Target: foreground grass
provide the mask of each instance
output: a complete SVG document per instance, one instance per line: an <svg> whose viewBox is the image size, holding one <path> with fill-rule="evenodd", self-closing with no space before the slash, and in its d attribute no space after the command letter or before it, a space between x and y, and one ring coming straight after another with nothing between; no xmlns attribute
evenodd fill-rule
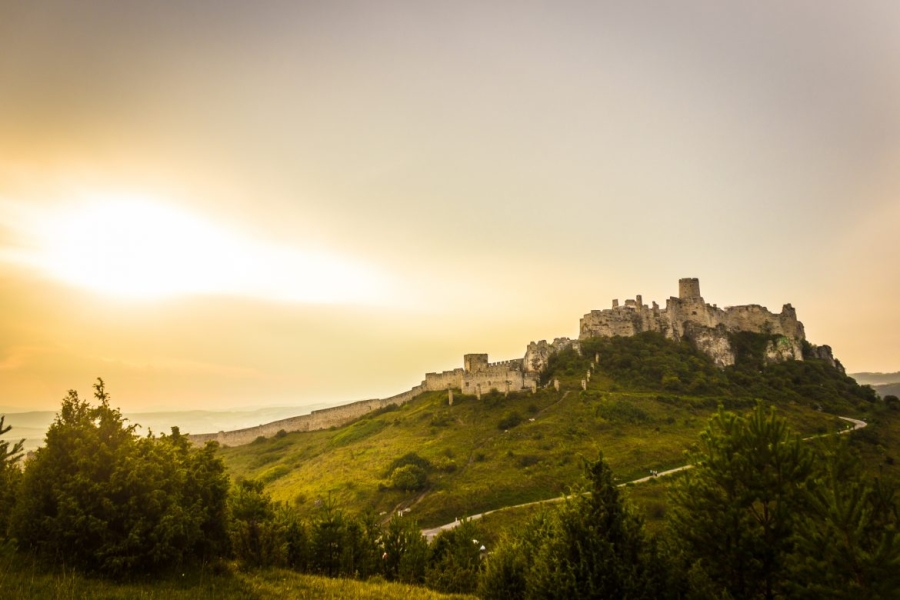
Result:
<svg viewBox="0 0 900 600"><path fill-rule="evenodd" d="M288 599L413 600L464 599L472 596L439 594L421 587L378 581L363 582L345 579L336 579L300 574L291 571L279 569L245 572L224 568L215 570L203 569L157 578L152 581L121 583L86 577L67 569L48 569L42 567L29 558L18 555L8 554L0 557L0 597L21 600L79 600L86 599L123 600L197 600L202 599L247 600Z"/></svg>

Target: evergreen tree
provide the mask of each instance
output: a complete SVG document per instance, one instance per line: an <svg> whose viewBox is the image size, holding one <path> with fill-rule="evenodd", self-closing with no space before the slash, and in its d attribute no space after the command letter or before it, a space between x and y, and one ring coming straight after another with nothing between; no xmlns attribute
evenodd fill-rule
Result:
<svg viewBox="0 0 900 600"><path fill-rule="evenodd" d="M473 593L477 586L481 563L481 546L479 529L472 520L464 520L455 528L440 532L433 540L430 548L426 573L426 586L444 593Z"/></svg>
<svg viewBox="0 0 900 600"><path fill-rule="evenodd" d="M246 565L252 567L273 566L280 564L286 548L283 547L284 541L279 533L279 526L276 520L276 506L265 491L263 482L251 479L243 479L238 481L229 499L231 518L231 541L236 558Z"/></svg>
<svg viewBox="0 0 900 600"><path fill-rule="evenodd" d="M0 540L4 539L7 531L9 516L14 506L21 477L21 472L18 462L21 457L24 439L11 445L8 440L0 440ZM0 437L12 430L10 426L4 426L5 416L0 415Z"/></svg>
<svg viewBox="0 0 900 600"><path fill-rule="evenodd" d="M856 598L862 600L900 598L900 538L897 509L893 490L877 479L870 481L864 477L858 459L850 453L846 439L828 442L822 451L819 472L808 494L810 506L799 522L796 535L797 549L792 561L795 581L790 596L798 598Z"/></svg>
<svg viewBox="0 0 900 600"><path fill-rule="evenodd" d="M625 505L613 480L612 472L601 456L597 461L588 465L589 493L575 495L567 501L550 527L546 529L534 554L534 561L527 578L527 598L663 598L664 592L657 584L662 567L644 536L642 521Z"/></svg>
<svg viewBox="0 0 900 600"><path fill-rule="evenodd" d="M725 591L738 600L757 597L774 598L785 591L786 559L793 551L794 533L800 515L807 507L806 487L813 470L812 453L775 413L758 404L748 419L719 409L701 435L699 451L691 457L695 468L689 471L672 487L671 528L681 544L691 572L701 571L716 590Z"/></svg>
<svg viewBox="0 0 900 600"><path fill-rule="evenodd" d="M414 584L420 584L424 581L428 548L428 544L414 519L400 517L395 514L388 523L386 528L382 535L382 559L384 575L388 580Z"/></svg>

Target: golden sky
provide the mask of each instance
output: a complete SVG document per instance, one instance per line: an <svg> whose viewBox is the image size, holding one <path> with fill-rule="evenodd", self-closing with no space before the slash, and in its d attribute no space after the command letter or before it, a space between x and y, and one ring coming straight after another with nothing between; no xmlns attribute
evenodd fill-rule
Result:
<svg viewBox="0 0 900 600"><path fill-rule="evenodd" d="M681 277L699 277L705 299L720 306L757 303L776 311L793 303L812 343L830 344L849 371L900 371L900 25L900 4L893 2L401 2L73 2L57 1L0 4L0 407L54 409L70 387L84 392L101 375L122 409L231 407L349 401L398 393L420 382L425 372L456 368L466 352L488 352L493 360L522 357L528 341L575 335L583 313L638 294L663 304Z"/></svg>

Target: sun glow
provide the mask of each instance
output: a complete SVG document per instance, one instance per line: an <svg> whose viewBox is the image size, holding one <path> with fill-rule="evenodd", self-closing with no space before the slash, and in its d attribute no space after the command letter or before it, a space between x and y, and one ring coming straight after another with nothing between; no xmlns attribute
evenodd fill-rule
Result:
<svg viewBox="0 0 900 600"><path fill-rule="evenodd" d="M274 244L253 239L172 205L137 196L95 197L64 209L29 211L27 234L33 248L15 253L15 259L55 279L105 294L134 299L152 299L191 294L221 294L260 297L274 300L316 303L379 303L384 300L385 284L372 270L328 252Z"/></svg>

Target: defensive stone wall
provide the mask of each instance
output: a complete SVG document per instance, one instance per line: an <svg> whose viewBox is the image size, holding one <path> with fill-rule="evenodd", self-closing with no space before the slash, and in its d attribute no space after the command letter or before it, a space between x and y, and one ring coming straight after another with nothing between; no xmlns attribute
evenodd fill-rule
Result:
<svg viewBox="0 0 900 600"><path fill-rule="evenodd" d="M446 371L439 373L427 373L424 384L426 389L430 391L452 389L461 389L462 383L465 372L463 368L458 368L451 371Z"/></svg>
<svg viewBox="0 0 900 600"><path fill-rule="evenodd" d="M251 443L260 436L271 437L281 430L288 432L320 430L342 425L375 410L394 404L401 405L411 400L426 390L424 385L418 385L405 392L388 398L357 401L346 405L318 410L309 414L276 421L254 427L225 432L202 434L192 434L187 437L195 444L201 445L213 439L223 445L236 446Z"/></svg>

